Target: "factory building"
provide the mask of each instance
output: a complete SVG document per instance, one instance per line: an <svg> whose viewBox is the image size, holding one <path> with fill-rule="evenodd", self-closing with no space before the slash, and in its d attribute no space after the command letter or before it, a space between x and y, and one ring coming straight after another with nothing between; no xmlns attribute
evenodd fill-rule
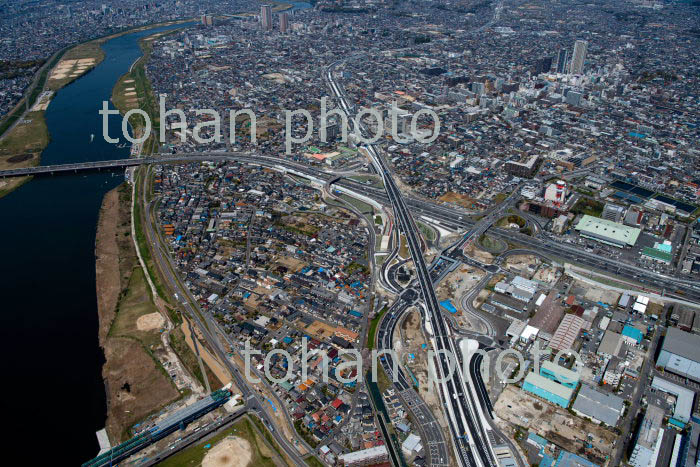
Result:
<svg viewBox="0 0 700 467"><path fill-rule="evenodd" d="M687 378L700 382L700 336L686 332L672 327L668 329L663 342L662 348L657 360L657 365L665 370L683 377Z"/></svg>
<svg viewBox="0 0 700 467"><path fill-rule="evenodd" d="M522 389L539 397L564 408L568 407L570 401L574 391L572 388L559 384L548 378L532 372L526 376L522 386Z"/></svg>
<svg viewBox="0 0 700 467"><path fill-rule="evenodd" d="M673 418L683 424L689 423L691 417L694 401L695 394L694 391L687 389L664 379L654 376L651 386L654 389L674 396L676 400L675 402Z"/></svg>
<svg viewBox="0 0 700 467"><path fill-rule="evenodd" d="M589 418L596 423L604 423L609 426L615 427L623 413L624 409L624 400L618 396L611 394L598 391L590 386L583 384L572 407L573 411L580 416Z"/></svg>
<svg viewBox="0 0 700 467"><path fill-rule="evenodd" d="M608 220L595 217L588 215L584 215L579 221L575 227L582 237L598 241L602 243L620 248L627 246L634 246L641 232L640 229L628 226Z"/></svg>
<svg viewBox="0 0 700 467"><path fill-rule="evenodd" d="M580 378L579 372L571 370L550 361L544 361L540 368L540 375L567 387L573 389L577 388Z"/></svg>
<svg viewBox="0 0 700 467"><path fill-rule="evenodd" d="M637 467L655 467L663 438L661 431L664 415L663 409L651 403L647 408L645 416L640 426L636 444L629 460L630 465Z"/></svg>

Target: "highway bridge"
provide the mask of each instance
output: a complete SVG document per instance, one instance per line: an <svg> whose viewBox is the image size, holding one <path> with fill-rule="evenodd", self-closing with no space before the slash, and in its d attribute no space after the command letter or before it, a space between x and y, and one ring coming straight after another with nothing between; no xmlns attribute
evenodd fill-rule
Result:
<svg viewBox="0 0 700 467"><path fill-rule="evenodd" d="M149 157L52 165L4 170L0 171L0 178L31 175L70 173L85 171L106 170L136 166L144 164L162 164L220 160L230 160L276 168L324 182L332 181L337 185L373 199L381 204L390 205L392 200L385 190L368 186L362 183L346 179L337 180L337 175L302 164L273 157L263 156L245 152L209 152L203 153L166 154ZM684 300L700 302L700 285L695 282L661 274L614 259L604 257L590 253L576 246L563 243L546 236L535 237L505 229L489 227L489 234L545 253L552 258L561 258L576 264L594 268L645 285L650 289L663 289L666 296ZM409 197L403 198L413 214L421 216L442 227L453 230L471 230L476 223L469 218L470 212L460 208ZM478 235L466 235L460 241L460 248L469 238L478 238ZM483 234L484 228L479 228L477 234Z"/></svg>

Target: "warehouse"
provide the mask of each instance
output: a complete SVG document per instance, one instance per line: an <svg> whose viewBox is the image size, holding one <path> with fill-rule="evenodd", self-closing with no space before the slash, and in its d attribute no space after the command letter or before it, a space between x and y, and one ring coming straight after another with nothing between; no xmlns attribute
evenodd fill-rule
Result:
<svg viewBox="0 0 700 467"><path fill-rule="evenodd" d="M624 354L622 346L622 335L607 329L600 343L597 351L598 355L609 359L613 357L618 357Z"/></svg>
<svg viewBox="0 0 700 467"><path fill-rule="evenodd" d="M567 387L574 389L576 388L580 380L580 376L579 372L571 370L567 368L554 363L550 361L546 361L542 363L540 370L540 375Z"/></svg>
<svg viewBox="0 0 700 467"><path fill-rule="evenodd" d="M572 408L578 415L589 418L596 423L604 423L609 426L615 427L624 410L624 403L623 399L615 395L606 393L602 393L587 385L583 384L580 389L578 395Z"/></svg>
<svg viewBox="0 0 700 467"><path fill-rule="evenodd" d="M541 375L531 372L526 377L522 385L522 389L546 400L567 409L574 391L575 390L555 382Z"/></svg>
<svg viewBox="0 0 700 467"><path fill-rule="evenodd" d="M556 350L566 352L572 350L575 341L586 324L583 319L573 314L565 315L557 329L550 343L551 347Z"/></svg>
<svg viewBox="0 0 700 467"><path fill-rule="evenodd" d="M700 336L695 335L672 327L668 329L663 342L662 348L657 360L657 365L674 374L700 382Z"/></svg>
<svg viewBox="0 0 700 467"><path fill-rule="evenodd" d="M588 215L584 215L579 221L575 227L582 237L593 239L602 243L620 248L627 246L634 246L641 232L640 229L628 226L608 220L595 217Z"/></svg>
<svg viewBox="0 0 700 467"><path fill-rule="evenodd" d="M651 387L656 390L672 395L676 398L673 417L684 424L690 421L694 401L695 393L691 390L682 387L664 379L654 376Z"/></svg>

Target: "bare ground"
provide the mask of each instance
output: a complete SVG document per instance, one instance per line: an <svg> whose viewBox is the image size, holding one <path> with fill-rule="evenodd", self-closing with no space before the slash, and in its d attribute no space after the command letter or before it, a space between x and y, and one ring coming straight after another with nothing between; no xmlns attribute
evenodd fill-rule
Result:
<svg viewBox="0 0 700 467"><path fill-rule="evenodd" d="M231 436L221 441L212 448L206 455L202 461L202 467L246 467L252 461L252 450L249 442L242 438Z"/></svg>
<svg viewBox="0 0 700 467"><path fill-rule="evenodd" d="M130 190L121 186L111 191L105 196L99 217L96 241L96 283L98 302L99 338L106 360L102 370L107 396L107 417L106 428L112 444L129 437L129 428L153 411L178 398L180 394L163 370L154 355L163 351L156 345L150 345L148 352L143 342L157 342L159 338L156 331L151 331L152 336L142 332L131 336L129 332L122 332L117 335L109 335L119 310L120 316L132 317L128 303L120 305L120 300L127 297L127 291L136 263L136 257L130 235ZM121 329L129 329L129 323L122 323ZM134 315L133 329L139 316Z"/></svg>

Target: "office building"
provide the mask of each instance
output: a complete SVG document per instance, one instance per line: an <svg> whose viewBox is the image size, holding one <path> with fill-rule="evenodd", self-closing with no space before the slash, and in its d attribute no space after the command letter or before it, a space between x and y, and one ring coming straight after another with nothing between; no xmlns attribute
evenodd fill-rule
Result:
<svg viewBox="0 0 700 467"><path fill-rule="evenodd" d="M604 219L619 223L623 218L625 210L624 207L617 205L613 203L606 203L601 216Z"/></svg>
<svg viewBox="0 0 700 467"><path fill-rule="evenodd" d="M577 40L575 43L570 69L570 74L582 74L583 72L584 64L587 51L587 47L588 43L582 40Z"/></svg>
<svg viewBox="0 0 700 467"><path fill-rule="evenodd" d="M549 72L551 68L553 62L552 57L544 57L546 58L539 59L536 63L534 69L534 70L536 74Z"/></svg>
<svg viewBox="0 0 700 467"><path fill-rule="evenodd" d="M285 33L288 31L289 27L289 16L287 12L282 12L279 16L279 30L281 33Z"/></svg>
<svg viewBox="0 0 700 467"><path fill-rule="evenodd" d="M558 180L558 181L547 186L544 196L544 200L553 202L555 205L560 206L564 203L568 195L568 191L566 182L562 180Z"/></svg>
<svg viewBox="0 0 700 467"><path fill-rule="evenodd" d="M695 381L700 381L700 336L686 332L676 328L669 327L663 342L662 348L657 360L657 366L661 367L665 370L683 377L691 379Z"/></svg>
<svg viewBox="0 0 700 467"><path fill-rule="evenodd" d="M568 53L566 49L560 49L558 56L557 67L556 69L557 73L562 73L562 74L566 72L566 64L568 56Z"/></svg>
<svg viewBox="0 0 700 467"><path fill-rule="evenodd" d="M261 26L263 30L272 30L272 9L271 5L261 5L261 16L260 14L261 21Z"/></svg>
<svg viewBox="0 0 700 467"><path fill-rule="evenodd" d="M583 93L574 91L568 91L566 94L565 98L565 102L570 105L575 106L577 107L581 105L581 102L583 97Z"/></svg>

